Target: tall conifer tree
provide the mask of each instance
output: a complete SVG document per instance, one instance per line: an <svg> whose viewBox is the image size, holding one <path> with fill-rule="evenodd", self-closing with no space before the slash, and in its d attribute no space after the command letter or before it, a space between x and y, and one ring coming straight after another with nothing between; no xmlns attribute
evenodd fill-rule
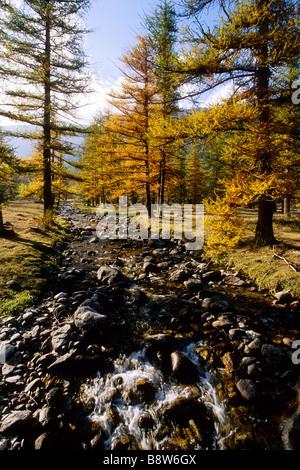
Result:
<svg viewBox="0 0 300 470"><path fill-rule="evenodd" d="M74 112L78 104L73 98L84 92L87 87L87 77L82 74L85 64L85 60L81 45L83 36L86 32L81 16L90 4L89 0L23 0L18 7L14 1L1 1L3 19L3 27L1 37L2 56L4 60L3 73L11 78L13 85L6 87L7 103L0 111L2 115L14 120L35 126L39 131L41 138L43 158L43 187L44 211L52 212L53 206L51 156L55 150L54 135L73 135L81 130L79 126L70 123L74 116Z"/></svg>
<svg viewBox="0 0 300 470"><path fill-rule="evenodd" d="M152 15L146 18L145 22L148 33L147 38L151 46L153 59L153 70L156 77L160 98L162 121L178 113L178 108L177 104L179 96L178 93L178 84L174 79L174 75L170 72L174 67L176 54L175 47L177 40L177 33L176 12L172 2L166 0L162 0ZM161 154L159 178L158 204L163 204L164 200L166 172L166 165L167 153L166 149L163 145L161 149Z"/></svg>

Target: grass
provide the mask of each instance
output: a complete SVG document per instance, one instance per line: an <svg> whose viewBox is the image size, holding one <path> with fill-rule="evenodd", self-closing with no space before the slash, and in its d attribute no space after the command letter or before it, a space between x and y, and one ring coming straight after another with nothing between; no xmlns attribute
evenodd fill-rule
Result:
<svg viewBox="0 0 300 470"><path fill-rule="evenodd" d="M257 217L257 212L253 209L243 209L239 211L239 216L243 219L245 226L245 233L242 239L238 245L232 249L228 250L223 260L229 266L234 267L238 270L248 275L257 284L260 289L268 289L272 292L283 290L289 290L295 297L300 296L300 215L299 208L295 208L292 213L290 218L286 218L280 213L275 213L274 218L274 231L275 237L278 243L271 247L256 247L253 242ZM282 257L287 261L280 259L274 256L274 253ZM294 266L298 272L295 272L290 265Z"/></svg>
<svg viewBox="0 0 300 470"><path fill-rule="evenodd" d="M18 199L10 202L3 212L4 222L9 222L14 230L7 230L5 234L0 237L0 317L17 314L27 307L45 291L50 272L54 270L56 265L56 254L55 245L65 234L65 226L59 221L50 227L49 221L43 219L43 206L38 201ZM21 287L15 290L8 287L7 282L14 279Z"/></svg>

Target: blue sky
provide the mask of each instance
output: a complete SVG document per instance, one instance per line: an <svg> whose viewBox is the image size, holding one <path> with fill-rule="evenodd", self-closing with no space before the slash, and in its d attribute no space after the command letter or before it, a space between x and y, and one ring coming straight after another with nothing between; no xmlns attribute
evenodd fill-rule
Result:
<svg viewBox="0 0 300 470"><path fill-rule="evenodd" d="M86 26L94 31L89 33L86 39L86 52L90 60L91 69L93 82L92 85L94 93L88 96L82 97L82 103L85 103L79 113L82 124L89 124L99 111L105 111L108 106L106 101L107 93L121 81L122 74L118 68L122 66L119 59L123 53L136 43L136 36L142 32L142 23L147 15L152 15L156 7L160 4L160 0L93 0L91 8L86 17ZM215 102L220 95L220 89L213 92L211 99ZM210 22L217 16L212 12L203 19ZM227 93L231 85L227 85L222 89L221 94Z"/></svg>
<svg viewBox="0 0 300 470"><path fill-rule="evenodd" d="M110 80L118 77L120 73L115 64L117 64L122 52L135 43L135 38L141 31L141 23L147 14L151 14L160 1L156 0L93 0L91 8L86 18L87 27L94 29L87 37L87 52L91 59L93 69L96 74L98 79L105 80Z"/></svg>
<svg viewBox="0 0 300 470"><path fill-rule="evenodd" d="M113 86L117 86L121 79L122 75L118 67L121 67L120 56L127 50L136 43L136 36L142 32L142 23L147 15L151 15L156 7L160 4L160 0L93 0L91 7L85 19L86 26L93 30L86 38L86 52L89 58L93 81L92 86L94 90L93 94L83 98L83 102L89 103L82 108L79 114L85 125L100 111L105 111L108 106L106 102L107 94Z"/></svg>

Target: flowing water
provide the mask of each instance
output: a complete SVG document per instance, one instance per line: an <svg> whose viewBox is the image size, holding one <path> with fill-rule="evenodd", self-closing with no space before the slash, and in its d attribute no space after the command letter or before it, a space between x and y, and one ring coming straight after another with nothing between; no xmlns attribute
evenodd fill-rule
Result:
<svg viewBox="0 0 300 470"><path fill-rule="evenodd" d="M125 289L124 304L120 301L120 319L126 318L121 336L122 344L113 345L114 350L119 352L113 356L108 371L103 371L82 385L80 399L87 407L95 438L94 448L121 450L177 450L254 448L277 448L278 432L275 428L272 415L280 414L286 405L284 384L276 385L273 397L272 375L264 381L263 374L256 376L266 388L261 406L253 406L242 399L236 388L239 375L248 378L247 372L243 372L241 365L243 340L239 339L230 343L228 337L228 328L237 328L237 333L242 332L247 344L258 336L273 334L264 321L265 316L269 320L270 306L266 307L267 296L247 287L229 289L227 285L206 284L201 298L189 293L184 296L185 288L182 282L171 282L167 268L158 273L144 273L143 264L148 255L156 257L159 262L169 263L173 271L184 259L185 267L197 276L197 268L204 260L187 255L174 255L171 250L154 250L142 245L108 242L96 245L98 267L104 265L118 268L131 279L131 285ZM146 335L169 334L177 339L176 349L188 359L198 371L198 378L187 384L181 380L175 380L171 373L167 374L148 357L145 341ZM226 300L235 313L229 313L231 323L222 328L212 328L212 320L220 318L200 307L205 296ZM80 255L91 248L84 239L75 246ZM232 349L240 359L232 368L230 364ZM202 361L202 352L206 349L209 358ZM141 294L145 297L140 303L134 296ZM260 356L256 362L259 375ZM204 311L205 319L199 317ZM266 337L265 342L271 341Z"/></svg>
<svg viewBox="0 0 300 470"><path fill-rule="evenodd" d="M228 420L224 406L219 400L212 378L207 371L203 377L202 367L199 363L199 357L196 351L199 345L192 343L181 352L199 369L199 381L194 385L181 385L171 380L166 382L161 372L148 361L145 349L132 353L129 357L123 356L115 360L113 371L104 376L98 376L83 388L84 400L94 400L94 409L90 416L91 421L100 426L105 435L104 449L113 449L130 439L134 448L145 450L158 450L178 445L178 434L181 435L181 445L195 450L206 448L202 433L207 433L206 429L201 430L191 417L187 416L186 424L183 424L182 415L179 419L180 428L163 426L164 410L172 410L172 404L182 403L182 399L186 398L188 403L194 401L203 405L207 410L208 417L212 419L210 426L209 447L215 449L223 448L225 440L230 437L228 433ZM149 384L148 397L140 397L138 391L139 385ZM172 437L172 430L177 438Z"/></svg>

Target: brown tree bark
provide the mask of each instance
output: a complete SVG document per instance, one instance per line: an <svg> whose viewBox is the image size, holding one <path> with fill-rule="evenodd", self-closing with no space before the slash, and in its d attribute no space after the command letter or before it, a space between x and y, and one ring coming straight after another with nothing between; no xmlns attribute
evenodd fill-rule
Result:
<svg viewBox="0 0 300 470"><path fill-rule="evenodd" d="M52 180L51 159L51 67L50 63L51 53L50 30L49 0L47 0L45 10L45 24L46 28L45 35L45 49L44 72L44 121L43 128L44 138L43 161L43 172L44 186L43 190L44 202L44 213L54 210L53 209Z"/></svg>
<svg viewBox="0 0 300 470"><path fill-rule="evenodd" d="M256 74L256 89L257 103L260 109L259 116L259 127L261 134L264 138L264 147L257 150L257 162L260 176L263 178L272 172L270 145L270 134L269 130L270 124L270 106L269 102L270 92L270 70L268 60L268 46L266 41L262 41L261 47L257 50L257 57L259 65ZM274 244L276 242L273 231L273 224L274 202L272 198L266 194L260 196L258 203L258 217L254 242L260 246L266 246ZM266 39L269 27L268 20L265 16L259 27L261 37ZM266 0L257 0L263 10L266 4Z"/></svg>

